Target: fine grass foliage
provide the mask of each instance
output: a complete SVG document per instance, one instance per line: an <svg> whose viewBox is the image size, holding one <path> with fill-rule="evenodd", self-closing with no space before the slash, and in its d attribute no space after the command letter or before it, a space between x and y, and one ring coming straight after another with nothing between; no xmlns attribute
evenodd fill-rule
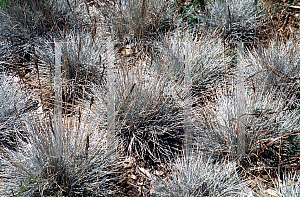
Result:
<svg viewBox="0 0 300 197"><path fill-rule="evenodd" d="M25 138L22 137L25 135L24 130L21 125L22 125L20 119L33 108L35 107L35 103L31 99L28 91L27 95L22 89L22 87L19 83L19 78L15 77L8 73L5 72L0 75L0 134L1 142L0 140L1 147L4 147L15 150L18 149L18 141Z"/></svg>
<svg viewBox="0 0 300 197"><path fill-rule="evenodd" d="M235 170L236 166L234 162L222 162L214 163L209 159L200 155L194 155L190 157L179 157L175 159L172 163L168 165L169 175L164 178L158 177L154 177L151 183L151 196L182 196L186 197L191 196L239 196L242 192L243 188L248 184L239 178L238 174Z"/></svg>
<svg viewBox="0 0 300 197"><path fill-rule="evenodd" d="M193 97L193 104L204 104L209 97L212 96L212 92L210 91L210 87L222 83L227 80L228 77L226 71L232 58L224 53L227 49L224 44L220 36L216 34L209 35L207 34L200 34L195 31L186 31L182 29L178 29L165 38L165 43L161 45L158 45L160 53L162 54L165 60L173 66L172 72L173 72L172 76L174 80L179 82L181 90L188 87L184 87L184 77L186 76L185 71L186 66L189 66L191 71L190 75L192 79L191 89Z"/></svg>
<svg viewBox="0 0 300 197"><path fill-rule="evenodd" d="M41 114L36 112L27 116L25 121L26 127L26 131L29 135L26 139L28 143L23 143L19 152L12 151L6 148L1 149L1 158L6 165L6 170L1 173L1 180L7 183L2 194L11 195L11 190L16 191L20 191L20 182L27 183L28 180L36 178L31 184L28 184L23 192L25 196L53 196L56 194L59 196L100 196L112 194L116 188L113 188L118 177L116 157L107 153L105 140L106 132L103 114L94 113L89 109L89 105L86 106L76 110L81 112L76 113L75 117L71 118L64 116L61 131L61 141L55 134L56 124L52 123L53 119L51 115Z"/></svg>
<svg viewBox="0 0 300 197"><path fill-rule="evenodd" d="M5 185L0 191L0 195L27 196L114 196L119 188L120 171L120 157L134 157L137 167L143 164L143 169L166 166L166 177L153 176L148 191L154 196L242 196L247 183L240 176L235 161L222 161L216 159L236 152L237 122L242 117L245 131L246 156L256 156L257 160L276 155L278 141L262 151L262 146L284 134L300 130L299 95L299 41L293 37L288 40L273 39L265 46L253 45L253 49L246 52L245 59L240 60L235 49L227 49L236 41L256 41L261 33L259 28L268 19L261 1L251 0L174 1L154 0L130 0L110 1L70 0L28 1L18 0L10 1L0 0L0 64L15 75L2 73L0 77L0 152L1 164L0 179ZM58 127L54 106L54 94L53 81L55 66L55 42L62 42L62 108L62 128ZM298 196L298 175L287 175L283 181L274 184L278 196ZM115 154L107 150L108 145L108 99L114 106L115 150ZM296 133L283 140L282 154L294 156L299 152L299 137ZM198 153L187 156L183 153L185 127L188 120L191 124L192 145L199 148ZM244 108L241 115L237 115L238 93L236 81L238 77L244 77ZM241 63L244 76L238 76L237 65ZM113 45L114 54L108 54L108 42ZM116 90L109 93L107 87ZM143 180L134 175L132 179Z"/></svg>
<svg viewBox="0 0 300 197"><path fill-rule="evenodd" d="M272 85L276 85L280 86L280 84L285 83L295 83L300 77L300 72L299 63L300 59L299 40L292 36L289 40L284 40L279 38L275 38L272 40L270 40L266 47L259 46L253 49L255 50L247 52L247 62L249 65L248 73L249 79L253 80L255 84L264 83ZM293 87L293 85L290 86Z"/></svg>
<svg viewBox="0 0 300 197"><path fill-rule="evenodd" d="M173 11L168 1L158 0L125 0L117 1L113 3L108 1L101 1L97 0L90 5L94 5L99 12L98 17L101 22L103 26L108 28L108 32L112 33L116 38L117 40L124 41L126 36L130 36L131 39L136 38L139 40L141 39L152 40L153 37L157 37L159 32L168 31L172 25L173 19Z"/></svg>
<svg viewBox="0 0 300 197"><path fill-rule="evenodd" d="M280 197L286 197L284 196L295 197L300 195L299 179L300 181L298 173L294 172L288 172L290 173L284 173L282 176L282 180L279 176L273 181L274 189L273 187L271 191L272 191L273 195ZM257 196L265 197L270 196L270 192L268 191L271 189L266 189L260 184L257 192Z"/></svg>
<svg viewBox="0 0 300 197"><path fill-rule="evenodd" d="M24 72L21 70L27 68L28 64L33 63L35 58L36 59L34 45L42 44L38 42L42 39L51 42L62 40L71 33L79 33L79 31L83 32L85 31L81 29L90 30L93 28L88 24L91 24L90 18L84 1L52 1L52 0L45 2L37 0L25 1L14 0L12 1L7 1L7 9L0 10L0 38L1 42L5 42L5 45L1 45L1 59L5 56L6 67L13 69L15 70L13 71Z"/></svg>
<svg viewBox="0 0 300 197"><path fill-rule="evenodd" d="M155 59L148 56L143 58L139 58L133 55L132 57L124 57L117 60L115 76L116 82L116 126L117 134L124 144L124 150L127 155L134 156L139 159L151 162L163 162L168 160L171 155L181 149L182 141L183 127L182 123L183 115L178 104L177 99L172 97L175 92L177 83L171 78L172 66L163 60L163 56L156 54Z"/></svg>
<svg viewBox="0 0 300 197"><path fill-rule="evenodd" d="M244 128L246 137L246 153L258 154L259 144L264 143L267 139L271 140L286 132L298 131L299 127L299 114L294 106L297 101L296 94L287 95L286 86L282 87L275 84L271 85L265 81L266 76L258 77L262 72L257 71L257 79L261 79L259 83L252 81L247 73L252 72L252 68L246 60L241 63L244 70L245 76L244 86L243 93L245 97L245 101L242 115ZM206 106L202 108L199 107L195 108L195 122L197 133L196 138L199 143L199 146L203 147L206 151L214 153L220 152L227 153L235 152L236 138L237 137L236 130L237 116L236 114L239 103L235 103L238 92L234 84L228 88L216 88L215 102L208 102Z"/></svg>
<svg viewBox="0 0 300 197"><path fill-rule="evenodd" d="M207 2L205 6L205 11L200 12L198 19L199 23L197 24L204 30L215 31L213 30L219 29L221 34L225 39L239 41L254 41L258 39L258 29L263 23L263 19L265 19L266 15L262 5L261 1L249 0L215 0Z"/></svg>

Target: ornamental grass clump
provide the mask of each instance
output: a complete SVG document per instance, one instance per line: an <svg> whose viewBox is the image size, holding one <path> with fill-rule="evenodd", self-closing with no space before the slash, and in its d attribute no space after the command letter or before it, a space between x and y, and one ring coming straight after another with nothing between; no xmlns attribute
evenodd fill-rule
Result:
<svg viewBox="0 0 300 197"><path fill-rule="evenodd" d="M270 196L271 191L272 191L272 195L280 197L285 197L287 196L292 197L296 197L300 195L300 178L298 173L296 172L288 172L290 173L285 173L281 176L277 176L277 178L276 179L272 181L273 188L265 189L261 184L259 185L258 186L257 196L261 197L265 197Z"/></svg>
<svg viewBox="0 0 300 197"><path fill-rule="evenodd" d="M105 75L106 53L105 44L99 44L106 41L101 37L93 39L91 35L82 33L76 35L73 31L72 33L68 34L65 39L53 43L50 39L40 38L36 38L34 43L30 47L34 50L31 54L32 59L24 68L16 64L5 61L9 66L17 68L17 74L22 72L21 83L31 90L34 90L35 94L35 98L38 98L43 106L44 110L51 110L53 105L54 91L53 85L55 73L55 44L61 44L61 58L62 78L63 106L69 108L66 112L70 113L70 108L78 103L83 98L90 101L92 97L90 93L90 85L96 85L103 86L105 83Z"/></svg>
<svg viewBox="0 0 300 197"><path fill-rule="evenodd" d="M282 87L290 84L290 88L294 86L293 84L297 82L300 78L300 70L299 66L300 60L300 44L299 40L294 37L289 38L291 39L285 40L279 38L275 38L268 43L265 47L259 45L253 49L255 50L250 51L246 54L247 58L247 64L249 64L249 69L247 69L247 76L256 86L261 83L265 83L268 85Z"/></svg>
<svg viewBox="0 0 300 197"><path fill-rule="evenodd" d="M181 150L184 124L185 100L191 98L185 97L186 91L190 86L193 96L193 106L199 105L199 107L204 106L209 99L214 100L213 91L209 85L220 83L227 79L225 70L230 61L230 57L225 56L224 52L225 50L222 41L218 36L200 35L193 37L193 32L186 32L178 31L177 33L166 36L162 42L153 42L152 53L142 60L142 64L135 60L134 55L125 58L128 60L120 59L116 79L119 79L116 87L120 88L118 95L122 95L120 100L121 108L117 106L118 121L124 121L128 126L121 128L120 136L127 141L126 152L134 152L141 155L145 152L149 152L151 159L161 157L166 158L167 152L162 152L169 149L163 147L169 144L170 150L175 148ZM185 68L188 64L191 68L191 85L185 85ZM121 64L122 61L129 61L136 64ZM162 114L157 117L156 113ZM193 110L190 112L194 113L197 111ZM153 150L157 151L154 155Z"/></svg>
<svg viewBox="0 0 300 197"><path fill-rule="evenodd" d="M204 156L200 155L194 155L189 157L177 157L173 162L168 165L169 174L164 178L156 176L155 175L151 183L150 192L152 196L186 196L184 197L193 196L238 196L242 194L242 190L247 186L247 182L242 180L239 176L236 170L236 164L233 162L222 162L212 163L212 161Z"/></svg>
<svg viewBox="0 0 300 197"><path fill-rule="evenodd" d="M259 28L262 24L266 23L266 12L263 7L262 1L248 0L214 0L206 3L204 11L199 11L197 15L197 21L196 25L201 27L200 28L205 31L214 31L218 29L220 34L229 41L235 40L236 41L256 41L259 36Z"/></svg>
<svg viewBox="0 0 300 197"><path fill-rule="evenodd" d="M269 120L273 120L273 127L269 127L269 137L265 137L266 142L268 142L275 138L286 134L288 137L283 139L283 149L281 153L281 159L285 159L294 160L297 153L299 153L299 147L294 145L298 141L298 134L292 134L292 132L298 132L299 128L299 114L298 110L300 95L299 90L300 90L298 81L299 79L299 41L292 37L288 40L274 39L265 47L261 46L256 47L253 51L248 51L245 61L247 68L245 71L245 76L246 82L252 90L254 95L259 95L268 99L264 101L263 100L259 100L260 105L251 108L253 113L256 114L252 119L261 121L266 119ZM281 142L276 141L267 149L273 153L266 152L265 156L274 154L280 150L273 148ZM263 101L266 104L262 104Z"/></svg>
<svg viewBox="0 0 300 197"><path fill-rule="evenodd" d="M18 1L8 1L6 8L0 10L0 41L6 43L0 46L1 55L0 60L5 62L5 66L11 69L22 77L32 71L30 67L37 58L35 55L35 45L41 45L40 40L43 39L48 42L53 42L65 39L69 34L73 33L88 32L85 30L90 30L91 34L92 38L96 31L91 31L91 29L97 29L88 25L92 24L90 20L85 1L67 1L59 0L42 1L38 0L22 1L16 0Z"/></svg>
<svg viewBox="0 0 300 197"><path fill-rule="evenodd" d="M101 36L94 38L89 34L83 33L79 34L71 33L66 36L65 41L62 45L62 51L63 71L64 83L69 84L91 84L100 85L105 83L105 63L108 58L106 54L106 45L109 41Z"/></svg>
<svg viewBox="0 0 300 197"><path fill-rule="evenodd" d="M173 72L172 76L174 80L179 82L181 92L178 93L183 93L183 90L189 87L185 87L184 77L188 76L188 73L185 73L186 66L189 66L191 71L190 75L191 79L191 89L193 97L193 105L203 105L208 100L213 100L213 92L212 88L218 84L222 84L228 80L228 76L227 69L230 65L231 57L226 55L225 52L227 49L224 45L223 41L219 35L215 34L211 35L205 34L199 34L195 31L186 31L179 29L165 38L164 44L158 44L159 53L164 57L165 61L170 62L173 67L172 72ZM183 94L181 94L181 99L183 99Z"/></svg>
<svg viewBox="0 0 300 197"><path fill-rule="evenodd" d="M244 112L243 122L246 133L246 153L257 155L260 149L261 144L287 132L295 131L299 129L299 114L297 110L290 108L292 101L291 99L286 106L285 101L286 103L284 91L280 93L275 89L266 92L262 89L257 89L255 93L251 89L246 91L245 100L246 100ZM235 104L235 97L225 90L221 89L217 91L217 96L216 103L209 103L206 107L196 109L196 122L195 122L198 134L196 138L200 145L205 150L209 152L218 154L223 153L231 153L235 152L236 137L236 109L238 104Z"/></svg>
<svg viewBox="0 0 300 197"><path fill-rule="evenodd" d="M185 32L179 31L174 34L165 36L162 42L153 42L149 50L150 53L137 52L134 43L131 49L133 52L125 56L118 56L116 62L117 71L115 75L117 91L116 106L118 134L126 143L125 151L138 157L143 159L155 161L165 160L176 149L181 150L182 146L184 109L184 103L185 99L191 99L185 97L185 91L187 88L184 83L185 67L188 63L191 68L192 83L193 103L196 105L212 94L207 88L201 89L202 85L206 85L219 83L226 79L225 69L231 58L224 55L224 46L221 39L216 36L200 35L193 37L193 32ZM186 52L189 59L185 59ZM142 58L140 54L145 54Z"/></svg>
<svg viewBox="0 0 300 197"><path fill-rule="evenodd" d="M77 32L87 26L90 22L90 20L85 1L81 0L77 1L72 0L66 1L61 0L57 1L51 0L46 2L38 0L22 1L16 0L18 1L8 1L5 9L0 10L1 24L1 32L0 37L11 41L15 44L25 42L32 42L37 37L42 37L44 38L49 37L53 39L63 38L65 34L71 31Z"/></svg>
<svg viewBox="0 0 300 197"><path fill-rule="evenodd" d="M18 148L19 139L25 139L26 134L22 128L22 124L21 119L24 115L37 107L37 102L32 100L32 95L28 92L23 91L22 87L19 83L19 78L13 76L6 72L0 73L0 143L1 147L5 147L13 150L17 150Z"/></svg>
<svg viewBox="0 0 300 197"><path fill-rule="evenodd" d="M268 59L261 59L256 61L252 55L252 59L244 59L239 62L243 75L239 75L235 68L232 69L233 76L243 79L242 87L239 87L237 82L225 87L216 88L215 102L207 102L206 106L202 108L195 108L195 126L198 133L196 138L202 148L207 151L218 155L226 153L233 153L236 151L237 133L241 129L245 131L245 136L246 154L250 154L257 159L271 156L274 159L278 151L273 149L272 154L268 153L264 154L261 148L269 142L277 137L291 132L295 132L299 130L299 113L296 106L299 101L297 93L298 84L291 81L285 81L277 75L273 75L272 79L267 77L275 73L263 64L260 64ZM294 75L289 67L293 67L297 71L297 66L292 66L299 60L290 58L290 63L286 68L282 67L283 70L292 77L296 78L298 74ZM291 151L294 142L288 142L286 141L282 152L281 159L288 159L287 153ZM243 101L239 102L237 98L241 96L241 93L244 97ZM242 128L237 128L238 121L242 122ZM237 114L237 110L242 110L241 115ZM280 161L277 158L271 165ZM238 91L238 88L242 88L242 93ZM277 59L269 56L272 60ZM232 78L232 82L237 81ZM293 50L284 50L287 52ZM260 54L268 54L263 52Z"/></svg>
<svg viewBox="0 0 300 197"><path fill-rule="evenodd" d="M98 12L97 20L100 20L101 25L107 27L109 32L115 35L117 40L124 41L126 36L130 36L132 40L135 38L139 40L154 40L153 38L160 37L159 33L163 33L168 31L173 28L173 18L174 13L170 3L168 1L158 0L124 0L113 2L97 0L90 3L90 5L94 6Z"/></svg>
<svg viewBox="0 0 300 197"><path fill-rule="evenodd" d="M164 62L158 54L153 60L148 55L142 59L134 56L126 57L116 60L117 63L114 76L116 92L115 94L116 126L117 135L124 144L123 149L126 155L137 157L135 158L140 161L143 160L152 163L158 163L168 161L171 156L176 152L180 151L182 147L183 123L182 124L183 116L182 111L179 106L177 99L172 97L176 90L177 83L172 79L171 74L172 65L168 62Z"/></svg>
<svg viewBox="0 0 300 197"><path fill-rule="evenodd" d="M22 195L27 196L99 196L112 195L116 190L115 184L119 176L117 172L118 166L117 158L106 151L106 138L105 119L102 113L95 113L97 105L82 104L78 109L74 109L77 113L72 117L63 116L61 129L57 125L57 119L50 114L34 112L23 119L22 120L26 126L26 143L21 144L18 152L12 151L7 148L0 148L1 161L5 164L5 171L0 173L1 182L4 182L6 187L1 189L1 195L12 195L12 191L16 194L22 193ZM26 189L19 188L21 183L27 184ZM99 103L96 99L94 103Z"/></svg>

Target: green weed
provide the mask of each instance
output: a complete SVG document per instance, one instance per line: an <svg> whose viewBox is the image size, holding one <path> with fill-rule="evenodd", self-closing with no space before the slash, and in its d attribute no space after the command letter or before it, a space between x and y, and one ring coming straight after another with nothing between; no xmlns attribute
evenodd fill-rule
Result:
<svg viewBox="0 0 300 197"><path fill-rule="evenodd" d="M24 185L23 186L23 181L20 181L20 190L16 195L13 190L14 189L11 189L12 193L12 196L15 197L19 197L25 192L29 190L29 186L33 183L35 182L38 177L37 175L34 179L29 178L29 181Z"/></svg>
<svg viewBox="0 0 300 197"><path fill-rule="evenodd" d="M8 5L7 0L0 0L0 10L3 9L5 9L7 5Z"/></svg>

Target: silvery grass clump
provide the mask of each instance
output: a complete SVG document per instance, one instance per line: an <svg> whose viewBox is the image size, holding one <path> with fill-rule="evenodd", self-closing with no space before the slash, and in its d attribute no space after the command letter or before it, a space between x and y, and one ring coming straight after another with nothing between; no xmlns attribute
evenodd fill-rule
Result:
<svg viewBox="0 0 300 197"><path fill-rule="evenodd" d="M220 30L220 34L225 38L229 40L248 41L254 41L258 39L257 33L258 35L257 29L263 24L263 20L266 19L266 13L263 7L262 2L253 0L215 0L205 3L205 11L199 11L199 15L194 12L190 13L196 15L198 22L197 24L201 29L211 31Z"/></svg>
<svg viewBox="0 0 300 197"><path fill-rule="evenodd" d="M95 84L99 84L103 83L105 66L107 59L107 54L106 56L107 48L106 46L109 41L101 37L93 38L90 34L86 33L78 33L72 32L67 34L63 40L57 40L54 44L51 40L42 38L37 39L33 46L34 50L34 57L37 58L37 63L40 67L39 70L41 71L40 75L47 74L45 73L52 74L55 66L54 57L55 59L55 43L60 43L61 47L62 73L63 79L63 83L74 84L83 84L91 82ZM30 66L33 70L36 69L36 63Z"/></svg>
<svg viewBox="0 0 300 197"><path fill-rule="evenodd" d="M242 122L243 125L246 132L246 153L257 155L261 144L274 139L274 138L286 133L299 130L300 113L296 109L290 108L293 102L293 98L287 101L285 95L284 91L278 92L277 88L266 90L264 84L260 84L262 86L255 90L255 91L246 86L243 92L245 103L238 103L236 95L237 97L236 86L229 89L221 88L217 90L216 99L216 103L211 103L202 108L195 108L194 115L196 120L195 125L197 131L196 140L201 148L206 151L217 154L224 153L231 153L235 152L236 139L237 135L236 132L237 120ZM237 115L237 108L243 106L241 110L243 114Z"/></svg>
<svg viewBox="0 0 300 197"><path fill-rule="evenodd" d="M69 106L78 102L78 99L83 98L90 100L92 98L86 93L90 91L89 85L103 85L105 82L105 68L107 59L105 42L101 37L94 38L89 34L84 33L76 34L73 32L65 36L65 39L53 43L51 39L37 38L32 46L34 53L31 55L34 57L34 61L26 67L31 70L30 77L24 81L30 88L35 90L36 94L47 107L48 109L53 103L53 93L54 95L53 85L55 73L55 45L60 43L61 47L62 84L71 86L63 86L63 98L64 104ZM85 87L81 86L83 85L88 85Z"/></svg>
<svg viewBox="0 0 300 197"><path fill-rule="evenodd" d="M174 13L172 9L171 5L168 1L158 0L121 0L113 3L106 1L96 0L90 4L95 5L99 13L97 17L106 27L109 27L109 32L110 32L116 35L116 39L123 41L126 36L130 36L133 38L144 39L148 40L158 36L157 34L160 32L168 31L172 25L172 21Z"/></svg>
<svg viewBox="0 0 300 197"><path fill-rule="evenodd" d="M266 85L273 85L277 86L286 85L290 85L292 87L295 82L300 79L300 70L299 66L300 60L300 43L296 38L292 37L289 40L285 41L281 39L275 38L269 42L266 47L259 46L250 51L246 54L247 58L246 60L248 64L247 74L248 80L253 81L254 85L257 86L262 83L266 83Z"/></svg>
<svg viewBox="0 0 300 197"><path fill-rule="evenodd" d="M178 31L176 35L171 35L163 40L163 42L153 42L153 55L139 59L134 56L119 60L116 66L118 70L115 77L117 81L116 105L119 136L126 142L125 152L143 159L149 159L155 161L166 160L174 150L181 149L182 145L184 105L185 95L186 88L184 82L185 66L190 62L193 88L195 88L195 94L201 94L195 99L195 103L204 96L196 90L197 86L203 84L217 83L222 81L226 78L223 72L230 61L230 58L224 55L224 46L220 38L206 35L206 36L193 37L191 32ZM189 59L184 59L184 53L188 54Z"/></svg>
<svg viewBox="0 0 300 197"><path fill-rule="evenodd" d="M5 171L0 174L1 182L5 182L6 187L1 190L2 195L12 195L12 189L15 195L19 193L25 196L102 196L113 194L115 189L115 182L118 176L117 172L118 166L115 155L106 151L106 138L105 119L103 113L97 113L97 105L102 103L96 99L93 106L87 103L78 107L73 111L81 111L72 117L63 116L61 129L55 123L56 118L48 115L49 114L35 112L24 118L23 121L26 125L26 131L28 134L26 139L27 143L22 144L21 151L16 152L5 148L1 149L1 159L6 166ZM23 185L24 190L20 186L21 181Z"/></svg>
<svg viewBox="0 0 300 197"><path fill-rule="evenodd" d="M16 150L18 143L18 136L23 139L25 138L21 137L26 134L22 131L21 127L22 123L20 122L20 118L33 109L37 107L37 103L32 100L31 95L28 91L27 95L26 92L22 90L22 86L19 83L19 78L15 77L8 73L4 72L0 74L0 133L1 137L0 142L1 146Z"/></svg>
<svg viewBox="0 0 300 197"><path fill-rule="evenodd" d="M203 108L195 108L194 112L195 122L195 126L198 133L196 138L202 148L207 151L218 154L223 153L230 153L235 152L235 148L237 135L236 131L237 121L241 121L246 132L246 153L258 154L259 144L272 140L276 137L299 129L299 114L297 110L294 106L298 99L294 93L287 96L287 89L298 85L294 83L280 87L277 83L273 84L266 80L268 76L263 73L268 70L261 68L258 70L254 64L248 64L252 61L247 59L242 59L239 63L242 71L238 72L233 70L233 74L237 77L232 84L224 88L217 89L216 99L216 103L212 103L208 102L207 106ZM237 114L239 108L241 114Z"/></svg>
<svg viewBox="0 0 300 197"><path fill-rule="evenodd" d="M216 103L207 101L206 107L196 107L193 112L196 120L194 123L196 131L195 139L201 149L206 152L212 154L216 153L218 154L222 153L231 152L234 150L235 140L235 116L234 99L225 96L221 91L217 93Z"/></svg>
<svg viewBox="0 0 300 197"><path fill-rule="evenodd" d="M300 178L298 173L296 172L290 172L288 173L284 173L282 179L280 179L278 175L277 179L272 181L274 188L270 189L265 189L261 184L257 186L259 187L259 188L257 192L257 196L264 197L269 197L271 192L273 196L281 197L285 197L287 196L292 197L296 197L300 195Z"/></svg>
<svg viewBox="0 0 300 197"><path fill-rule="evenodd" d="M69 83L80 84L91 83L101 85L99 84L104 84L104 76L105 64L108 58L107 51L107 46L110 41L106 39L99 36L94 38L90 34L84 33L75 35L71 33L65 37L65 41L67 42L62 44L62 50L63 68L63 75L66 81L64 82Z"/></svg>
<svg viewBox="0 0 300 197"><path fill-rule="evenodd" d="M270 134L273 138L277 135L281 135L287 133L298 130L299 120L299 108L297 108L299 104L299 82L298 84L299 76L299 43L295 38L291 38L287 41L279 40L275 38L265 47L259 46L252 51L247 51L245 61L245 80L248 87L252 89L253 95L262 95L262 97L269 98L265 102L270 104L263 106L256 106L251 108L252 110L260 120L264 120L264 117L270 120L274 120L274 124L273 129L268 129L271 133ZM287 145L291 150L291 142L290 141ZM277 133L274 129L281 129L281 132L277 131Z"/></svg>
<svg viewBox="0 0 300 197"><path fill-rule="evenodd" d="M171 63L163 61L159 55L152 61L150 57L146 57L143 59L134 59L121 61L117 60L116 68L114 76L116 93L115 92L116 126L117 135L124 144L123 150L127 155L136 157L137 160L143 160L154 163L168 161L173 154L181 150L183 130L183 115L178 103L178 99L171 96L175 94L178 85L172 78L172 67Z"/></svg>
<svg viewBox="0 0 300 197"><path fill-rule="evenodd" d="M227 48L225 48L221 37L216 34L209 35L207 34L201 35L194 31L186 31L178 29L175 33L165 37L163 44L157 46L164 59L172 65L172 76L175 81L179 81L181 90L188 87L185 87L184 77L188 77L188 73L185 73L186 66L189 66L191 71L190 77L192 77L191 82L194 103L204 103L206 97L210 97L212 92L208 91L209 87L213 87L218 84L225 82L228 80L226 69L229 65L232 57L224 55Z"/></svg>
<svg viewBox="0 0 300 197"><path fill-rule="evenodd" d="M91 28L87 28L86 25L91 23L87 8L84 0L78 1L53 0L47 1L34 0L28 1L16 1L7 1L7 7L0 10L0 40L6 42L6 45L1 46L1 58L5 57L6 67L13 68L18 71L23 72L22 69L27 67L29 63L33 63L36 57L34 48L35 42L41 38L47 39L51 42L63 39L71 32L77 32L75 33L89 29L91 33ZM8 63L14 63L12 65Z"/></svg>
<svg viewBox="0 0 300 197"><path fill-rule="evenodd" d="M1 24L1 38L5 39L7 35L11 41L18 42L33 41L37 37L63 38L65 33L72 31L81 30L80 28L86 27L87 23L91 23L85 2L84 0L77 1L71 0L67 1L61 0L56 1L52 0L46 2L38 0L32 0L30 1L8 1L5 9L0 10Z"/></svg>
<svg viewBox="0 0 300 197"><path fill-rule="evenodd" d="M239 196L242 194L242 190L247 186L247 182L242 180L239 176L236 170L236 164L233 162L222 162L212 163L212 160L201 155L194 155L189 157L184 157L186 156L176 158L174 162L173 162L168 165L168 169L170 173L167 177L163 178L162 177L154 176L151 182L150 192L152 196L182 196L186 197L191 196Z"/></svg>
<svg viewBox="0 0 300 197"><path fill-rule="evenodd" d="M17 117L18 115L23 113L24 109L23 109L28 99L25 94L26 93L21 90L22 87L19 83L19 79L9 74L10 73L5 73L1 73L0 78L0 82L1 86L0 91L1 98L0 103L1 108L0 112L0 116L1 122L4 122L8 120L13 117Z"/></svg>

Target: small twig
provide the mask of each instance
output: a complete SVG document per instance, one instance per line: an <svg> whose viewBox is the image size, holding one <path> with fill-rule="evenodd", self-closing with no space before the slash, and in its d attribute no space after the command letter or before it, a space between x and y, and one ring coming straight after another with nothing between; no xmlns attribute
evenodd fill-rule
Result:
<svg viewBox="0 0 300 197"><path fill-rule="evenodd" d="M296 131L288 133L282 135L278 137L277 137L271 141L266 145L262 148L262 151L261 149L257 156L257 161L258 163L258 159L261 153L270 145L274 142L277 141L277 140L287 136L292 135L290 134L300 133L300 131Z"/></svg>
<svg viewBox="0 0 300 197"><path fill-rule="evenodd" d="M291 15L289 12L288 15L287 14L286 19L283 25L279 30L280 31L284 31L285 28Z"/></svg>
<svg viewBox="0 0 300 197"><path fill-rule="evenodd" d="M231 33L231 26L232 22L230 9L228 4L228 8L227 6L228 10L229 20L229 29Z"/></svg>
<svg viewBox="0 0 300 197"><path fill-rule="evenodd" d="M287 76L283 76L284 74L277 70L276 71L275 73L275 69L270 66L269 62L267 62L267 64L268 66L275 75L281 78L292 80L294 81L295 80L299 80L300 78L291 78Z"/></svg>
<svg viewBox="0 0 300 197"><path fill-rule="evenodd" d="M85 151L85 155L86 159L88 158L88 154L89 144L90 143L89 140L89 134L87 134L86 143Z"/></svg>
<svg viewBox="0 0 300 197"><path fill-rule="evenodd" d="M278 176L280 176L280 172L281 158L282 142L282 137L280 140L279 154L278 157Z"/></svg>

